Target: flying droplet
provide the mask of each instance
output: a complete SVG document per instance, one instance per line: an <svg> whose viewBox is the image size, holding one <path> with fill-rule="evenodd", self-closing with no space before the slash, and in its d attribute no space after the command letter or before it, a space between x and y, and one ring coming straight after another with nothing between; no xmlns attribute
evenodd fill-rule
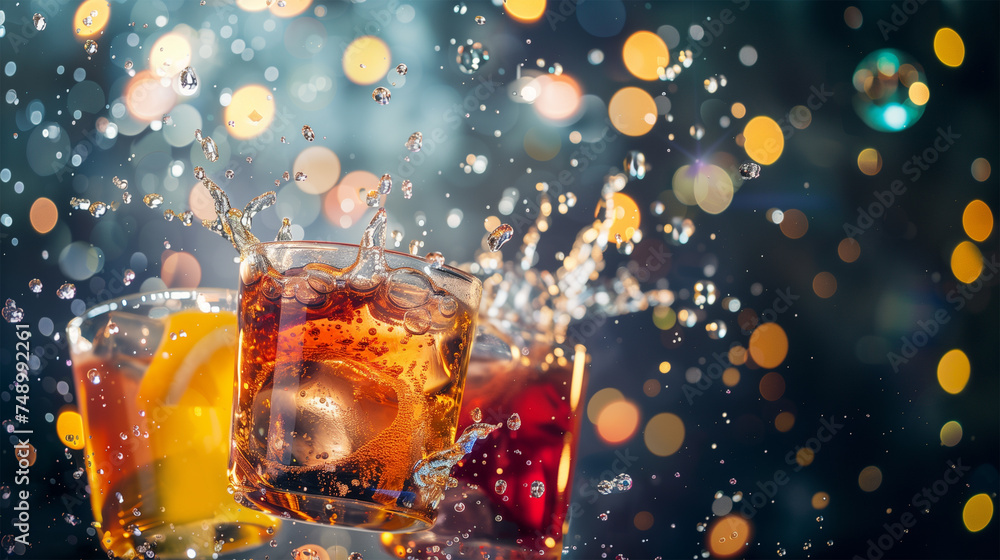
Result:
<svg viewBox="0 0 1000 560"><path fill-rule="evenodd" d="M92 203L89 209L90 213L96 218L100 218L106 213L108 209L108 205L100 201L96 201Z"/></svg>
<svg viewBox="0 0 1000 560"><path fill-rule="evenodd" d="M123 203L128 204L130 204L132 200L132 194L127 191L122 193L122 197Z"/></svg>
<svg viewBox="0 0 1000 560"><path fill-rule="evenodd" d="M42 293L43 287L41 280L37 278L35 278L29 281L28 286L31 292L36 293Z"/></svg>
<svg viewBox="0 0 1000 560"><path fill-rule="evenodd" d="M486 20L486 18L485 17L481 15L477 15L475 18L475 22L479 25L481 25L485 24Z"/></svg>
<svg viewBox="0 0 1000 560"><path fill-rule="evenodd" d="M379 183L378 190L379 194L390 194L392 185L392 180L390 174L386 173L381 176Z"/></svg>
<svg viewBox="0 0 1000 560"><path fill-rule="evenodd" d="M90 208L91 202L89 199L83 198L71 197L70 202L70 206L75 210L86 210Z"/></svg>
<svg viewBox="0 0 1000 560"><path fill-rule="evenodd" d="M408 247L409 254L413 256L417 256L419 252L419 249L423 246L423 242L419 240L411 240Z"/></svg>
<svg viewBox="0 0 1000 560"><path fill-rule="evenodd" d="M295 173L294 177L295 181L300 182L306 181L308 177L306 173L299 171Z"/></svg>
<svg viewBox="0 0 1000 560"><path fill-rule="evenodd" d="M612 482L608 480L601 480L597 485L597 489L600 494L605 495L611 494L614 488L614 486Z"/></svg>
<svg viewBox="0 0 1000 560"><path fill-rule="evenodd" d="M196 140L199 144L203 141L203 137L201 129L195 129L194 134L195 142Z"/></svg>
<svg viewBox="0 0 1000 560"><path fill-rule="evenodd" d="M479 407L475 407L470 414L472 421L477 423L482 421L482 412Z"/></svg>
<svg viewBox="0 0 1000 560"><path fill-rule="evenodd" d="M367 193L366 200L366 205L373 208L379 206L379 194L377 190L371 190Z"/></svg>
<svg viewBox="0 0 1000 560"><path fill-rule="evenodd" d="M465 3L463 2L459 2L461 3L456 4L453 9L454 13L461 15L464 15L467 11L467 7Z"/></svg>
<svg viewBox="0 0 1000 560"><path fill-rule="evenodd" d="M201 143L201 144L205 157L211 162L216 162L219 158L219 152L216 144L211 137L205 136Z"/></svg>
<svg viewBox="0 0 1000 560"><path fill-rule="evenodd" d="M391 92L384 87L381 86L374 89L372 93L372 98L377 104L382 105L387 105L391 98Z"/></svg>
<svg viewBox="0 0 1000 560"><path fill-rule="evenodd" d="M176 217L176 215L172 209L166 209L163 214L165 221L169 221L167 222L173 221Z"/></svg>
<svg viewBox="0 0 1000 560"><path fill-rule="evenodd" d="M404 198L409 199L412 197L412 193L413 187L412 182L408 179L404 179L401 184L401 188Z"/></svg>
<svg viewBox="0 0 1000 560"><path fill-rule="evenodd" d="M199 180L203 180L206 178L206 174L204 169L200 166L196 166L193 170L195 178Z"/></svg>
<svg viewBox="0 0 1000 560"><path fill-rule="evenodd" d="M23 309L16 307L16 302L12 299L7 299L3 308L0 313L5 320L10 323L19 323L24 317Z"/></svg>
<svg viewBox="0 0 1000 560"><path fill-rule="evenodd" d="M401 63L400 62L395 69L396 73L401 76L405 76L407 73L408 69L406 64Z"/></svg>
<svg viewBox="0 0 1000 560"><path fill-rule="evenodd" d="M758 178L760 174L761 168L759 164L752 162L748 162L743 164L739 167L739 171L741 176L744 180L749 180Z"/></svg>
<svg viewBox="0 0 1000 560"><path fill-rule="evenodd" d="M304 125L301 130L303 136L306 140L311 142L315 140L315 134L312 128L308 125Z"/></svg>
<svg viewBox="0 0 1000 560"><path fill-rule="evenodd" d="M126 60L124 64L124 68L127 70L131 70L133 68L133 64L132 60Z"/></svg>
<svg viewBox="0 0 1000 560"><path fill-rule="evenodd" d="M32 19L34 26L37 31L43 31L46 27L47 23L45 17L39 13L35 13Z"/></svg>
<svg viewBox="0 0 1000 560"><path fill-rule="evenodd" d="M87 373L87 377L90 382L95 385L99 385L101 381L100 372L95 368L91 368Z"/></svg>
<svg viewBox="0 0 1000 560"><path fill-rule="evenodd" d="M508 429L515 431L521 427L521 420L519 414L515 412L509 417L507 421L507 425Z"/></svg>
<svg viewBox="0 0 1000 560"><path fill-rule="evenodd" d="M507 485L506 481L502 479L498 479L494 486L495 493L502 494L506 491Z"/></svg>
<svg viewBox="0 0 1000 560"><path fill-rule="evenodd" d="M627 474L623 473L615 477L612 481L615 485L615 488L620 492L625 492L630 490L633 486L633 482L631 476Z"/></svg>
<svg viewBox="0 0 1000 560"><path fill-rule="evenodd" d="M224 174L227 179L233 179L235 176L235 172L231 169L227 170L226 170Z"/></svg>
<svg viewBox="0 0 1000 560"><path fill-rule="evenodd" d="M93 39L88 39L84 44L84 50L87 55L92 55L96 54L98 47L97 43Z"/></svg>
<svg viewBox="0 0 1000 560"><path fill-rule="evenodd" d="M460 513L465 511L466 507L464 503L460 502L459 502L454 505L454 509L455 511Z"/></svg>
<svg viewBox="0 0 1000 560"><path fill-rule="evenodd" d="M58 288L56 293L58 298L65 300L71 299L75 296L76 292L76 288L74 284L70 283L64 283Z"/></svg>
<svg viewBox="0 0 1000 560"><path fill-rule="evenodd" d="M535 498L539 498L543 495L545 490L545 486L543 482L537 480L531 483L530 492L531 497Z"/></svg>
<svg viewBox="0 0 1000 560"><path fill-rule="evenodd" d="M195 70L190 66L186 66L178 75L178 84L180 93L185 96L190 96L197 92L199 82Z"/></svg>
<svg viewBox="0 0 1000 560"><path fill-rule="evenodd" d="M120 327L115 323L110 320L106 326L105 330L108 335L112 335L116 334L120 331Z"/></svg>
<svg viewBox="0 0 1000 560"><path fill-rule="evenodd" d="M123 274L123 282L125 286L129 286L135 278L136 276L134 271L130 269L126 269Z"/></svg>
<svg viewBox="0 0 1000 560"><path fill-rule="evenodd" d="M411 134L404 145L409 151L414 152L419 152L422 148L422 141L423 137L421 132L418 131Z"/></svg>
<svg viewBox="0 0 1000 560"><path fill-rule="evenodd" d="M598 515L598 519L602 521L606 521L608 518L608 514L603 512Z"/></svg>
<svg viewBox="0 0 1000 560"><path fill-rule="evenodd" d="M158 208L164 201L164 199L162 195L155 193L151 193L143 196L143 201L149 208L154 209Z"/></svg>
<svg viewBox="0 0 1000 560"><path fill-rule="evenodd" d="M489 233L488 242L489 249L493 252L497 251L508 241L513 237L513 228L507 224L502 224Z"/></svg>

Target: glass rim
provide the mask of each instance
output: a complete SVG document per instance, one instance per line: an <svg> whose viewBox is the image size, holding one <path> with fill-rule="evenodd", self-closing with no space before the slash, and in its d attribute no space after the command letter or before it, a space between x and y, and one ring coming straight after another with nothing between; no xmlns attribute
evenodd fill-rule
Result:
<svg viewBox="0 0 1000 560"><path fill-rule="evenodd" d="M360 249L360 245L351 243L314 240L297 240L293 241L269 241L257 243L251 246L252 251L262 247L284 247L306 249L324 248L328 249L339 248L350 248L356 251ZM467 281L472 284L482 286L482 280L471 273L450 265L445 264L440 267L431 267L429 263L421 257L399 251L383 248L383 251L390 254L420 263L423 270L429 273L433 271L444 271Z"/></svg>
<svg viewBox="0 0 1000 560"><path fill-rule="evenodd" d="M164 299L190 300L195 298L197 294L213 294L217 295L230 294L234 298L238 297L238 290L232 288L214 287L197 287L193 288L164 289L142 292L138 292L109 299L91 306L68 322L66 328L67 334L72 337L74 333L79 333L84 322L111 311L119 310L119 302L125 302L139 298L146 298L150 301L156 301L161 294Z"/></svg>

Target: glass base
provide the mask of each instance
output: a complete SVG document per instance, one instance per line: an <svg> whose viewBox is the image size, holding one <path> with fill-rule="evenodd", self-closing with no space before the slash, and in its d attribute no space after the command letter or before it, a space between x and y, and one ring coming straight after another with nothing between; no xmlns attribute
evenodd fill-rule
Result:
<svg viewBox="0 0 1000 560"><path fill-rule="evenodd" d="M195 522L184 524L161 523L157 526L142 528L138 537L119 529L119 535L106 534L102 541L104 548L114 554L116 558L132 558L139 559L147 557L147 551L153 551L156 558L167 559L190 559L192 550L197 558L210 558L214 554L232 554L245 550L261 546L273 537L267 530L274 531L274 525L258 525L244 521L219 523L205 522Z"/></svg>
<svg viewBox="0 0 1000 560"><path fill-rule="evenodd" d="M415 511L382 504L347 498L309 495L299 493L261 489L257 490L243 487L237 490L237 503L255 509L284 520L292 520L325 526L339 526L344 528L380 532L402 533L426 530L433 526L434 519L421 515Z"/></svg>

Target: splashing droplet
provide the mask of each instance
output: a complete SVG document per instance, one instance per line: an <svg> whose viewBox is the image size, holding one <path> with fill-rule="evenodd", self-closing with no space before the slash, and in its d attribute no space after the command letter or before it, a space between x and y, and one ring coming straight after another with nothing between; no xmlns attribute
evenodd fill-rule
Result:
<svg viewBox="0 0 1000 560"><path fill-rule="evenodd" d="M7 299L3 308L0 313L5 320L10 323L19 323L24 317L23 309L16 307L16 302L12 299Z"/></svg>
<svg viewBox="0 0 1000 560"><path fill-rule="evenodd" d="M43 286L41 280L37 278L33 278L35 279L30 280L28 284L30 291L37 294L42 292Z"/></svg>
<svg viewBox="0 0 1000 560"><path fill-rule="evenodd" d="M387 105L391 98L391 92L384 87L381 86L374 89L372 93L372 98L377 104L382 105Z"/></svg>
<svg viewBox="0 0 1000 560"><path fill-rule="evenodd" d="M489 249L493 252L497 251L507 242L513 237L513 228L507 224L502 224L489 233L488 242Z"/></svg>
<svg viewBox="0 0 1000 560"><path fill-rule="evenodd" d="M477 15L475 18L475 23L479 25L483 25L487 22L485 17L481 15Z"/></svg>
<svg viewBox="0 0 1000 560"><path fill-rule="evenodd" d="M410 152L419 152L422 148L422 143L423 137L421 132L417 131L412 133L408 138L404 145Z"/></svg>
<svg viewBox="0 0 1000 560"><path fill-rule="evenodd" d="M88 39L84 44L84 50L87 55L92 55L96 54L98 47L97 43L93 39Z"/></svg>
<svg viewBox="0 0 1000 560"><path fill-rule="evenodd" d="M425 257L425 261L430 264L432 268L442 268L445 264L445 258L442 253L438 252L429 252Z"/></svg>
<svg viewBox="0 0 1000 560"><path fill-rule="evenodd" d="M96 218L102 217L109 209L108 205L104 203L99 201L95 201L89 208L90 213Z"/></svg>
<svg viewBox="0 0 1000 560"><path fill-rule="evenodd" d="M470 415L473 422L482 422L482 412L479 407L475 407L471 412Z"/></svg>
<svg viewBox="0 0 1000 560"><path fill-rule="evenodd" d="M504 494L507 488L507 484L505 480L501 479L498 479L495 484L494 487L495 492L499 494Z"/></svg>
<svg viewBox="0 0 1000 560"><path fill-rule="evenodd" d="M91 368L87 373L87 377L90 382L95 385L99 385L101 381L100 372L95 368Z"/></svg>
<svg viewBox="0 0 1000 560"><path fill-rule="evenodd" d="M366 196L366 205L373 208L379 206L379 194L377 190L370 190Z"/></svg>
<svg viewBox="0 0 1000 560"><path fill-rule="evenodd" d="M301 130L303 136L306 140L311 142L315 140L315 134L312 128L308 125L304 125Z"/></svg>
<svg viewBox="0 0 1000 560"><path fill-rule="evenodd" d="M155 193L151 193L143 196L143 201L149 208L154 209L158 208L164 201L164 199L162 195Z"/></svg>
<svg viewBox="0 0 1000 560"><path fill-rule="evenodd" d="M531 497L535 498L539 498L543 495L545 490L545 486L543 482L537 480L531 483L530 492Z"/></svg>
<svg viewBox="0 0 1000 560"><path fill-rule="evenodd" d="M413 187L412 182L408 179L404 179L401 184L401 188L403 195L405 199L410 199L412 196Z"/></svg>
<svg viewBox="0 0 1000 560"><path fill-rule="evenodd" d="M519 414L515 412L508 418L507 422L507 426L510 430L514 430L514 431L518 430L521 426L521 420Z"/></svg>
<svg viewBox="0 0 1000 560"><path fill-rule="evenodd" d="M66 300L71 299L75 296L76 292L76 288L74 284L68 282L63 284L58 288L56 293L58 298Z"/></svg>
<svg viewBox="0 0 1000 560"><path fill-rule="evenodd" d="M295 173L294 177L295 181L300 182L306 181L308 177L306 173L299 171Z"/></svg>
<svg viewBox="0 0 1000 560"><path fill-rule="evenodd" d="M39 13L35 13L32 19L34 27L38 31L43 31L46 27L47 23L45 17Z"/></svg>
<svg viewBox="0 0 1000 560"><path fill-rule="evenodd" d="M136 276L134 271L130 269L126 269L123 274L123 281L124 285L129 286L135 278Z"/></svg>
<svg viewBox="0 0 1000 560"><path fill-rule="evenodd" d="M193 67L187 65L178 75L178 88L181 94L185 96L191 96L197 92L199 83L198 78Z"/></svg>
<svg viewBox="0 0 1000 560"><path fill-rule="evenodd" d="M211 162L216 162L219 158L219 153L217 145L211 137L205 136L201 143L201 144L205 157Z"/></svg>
<svg viewBox="0 0 1000 560"><path fill-rule="evenodd" d="M377 189L379 194L388 194L391 192L392 184L392 180L390 174L386 173L381 176Z"/></svg>
<svg viewBox="0 0 1000 560"><path fill-rule="evenodd" d="M744 180L750 180L758 178L760 174L761 168L759 164L752 162L743 163L739 168L739 173Z"/></svg>

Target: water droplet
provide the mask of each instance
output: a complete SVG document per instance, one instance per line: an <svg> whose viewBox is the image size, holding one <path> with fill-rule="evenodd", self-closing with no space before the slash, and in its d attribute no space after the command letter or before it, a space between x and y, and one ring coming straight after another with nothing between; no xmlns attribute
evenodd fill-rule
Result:
<svg viewBox="0 0 1000 560"><path fill-rule="evenodd" d="M294 176L295 181L301 182L306 181L308 177L306 173L299 171L297 171Z"/></svg>
<svg viewBox="0 0 1000 560"><path fill-rule="evenodd" d="M473 422L477 422L477 423L482 421L482 410L478 407L476 407L471 411L470 416Z"/></svg>
<svg viewBox="0 0 1000 560"><path fill-rule="evenodd" d="M378 104L383 105L387 105L391 98L391 92L384 87L381 86L374 89L372 93L372 99Z"/></svg>
<svg viewBox="0 0 1000 560"><path fill-rule="evenodd" d="M95 385L99 385L101 381L100 372L95 368L91 368L87 373L87 377L90 382Z"/></svg>
<svg viewBox="0 0 1000 560"><path fill-rule="evenodd" d="M513 228L507 224L502 224L489 233L488 242L489 249L493 252L497 251L508 241L513 237Z"/></svg>
<svg viewBox="0 0 1000 560"><path fill-rule="evenodd" d="M58 298L66 300L71 299L75 296L76 292L76 288L74 284L70 283L64 283L58 288L56 293Z"/></svg>
<svg viewBox="0 0 1000 560"><path fill-rule="evenodd" d="M234 170L230 169L225 171L225 177L228 179L232 179L236 176Z"/></svg>
<svg viewBox="0 0 1000 560"><path fill-rule="evenodd" d="M404 198L409 199L412 197L413 186L411 181L408 179L404 179L401 184L401 188Z"/></svg>
<svg viewBox="0 0 1000 560"><path fill-rule="evenodd" d="M19 323L24 317L23 309L16 307L16 302L12 299L7 299L3 308L0 313L5 320L10 323Z"/></svg>
<svg viewBox="0 0 1000 560"><path fill-rule="evenodd" d="M132 195L131 193L126 191L122 193L122 197L123 203L128 204L130 204L132 200Z"/></svg>
<svg viewBox="0 0 1000 560"><path fill-rule="evenodd" d="M454 13L461 15L464 15L467 11L467 7L465 3L463 2L459 2L461 3L456 4L453 9Z"/></svg>
<svg viewBox="0 0 1000 560"><path fill-rule="evenodd" d="M737 479L733 478L732 477L729 481L730 484L733 485L737 484Z"/></svg>
<svg viewBox="0 0 1000 560"><path fill-rule="evenodd" d="M84 44L84 50L87 55L92 55L96 54L98 47L97 43L93 39L88 39Z"/></svg>
<svg viewBox="0 0 1000 560"><path fill-rule="evenodd" d="M419 240L411 240L408 247L409 254L415 256L419 254L419 249L423 246L423 242Z"/></svg>
<svg viewBox="0 0 1000 560"><path fill-rule="evenodd" d="M535 498L539 498L543 495L545 490L545 486L543 482L537 480L531 483L530 492L531 497Z"/></svg>
<svg viewBox="0 0 1000 560"><path fill-rule="evenodd" d="M507 421L507 425L508 429L515 431L521 427L521 420L519 414L515 412L509 417Z"/></svg>
<svg viewBox="0 0 1000 560"><path fill-rule="evenodd" d="M348 556L348 560L364 560L362 554L358 552L353 552Z"/></svg>
<svg viewBox="0 0 1000 560"><path fill-rule="evenodd" d="M432 268L442 268L445 264L445 258L442 253L438 252L428 252L425 257L425 262L431 265Z"/></svg>
<svg viewBox="0 0 1000 560"><path fill-rule="evenodd" d="M151 193L143 196L143 201L149 208L154 209L158 208L164 201L163 196L156 193Z"/></svg>
<svg viewBox="0 0 1000 560"><path fill-rule="evenodd" d="M612 482L615 484L615 488L620 492L625 492L630 490L633 486L633 482L631 476L627 474L623 473L615 477Z"/></svg>
<svg viewBox="0 0 1000 560"><path fill-rule="evenodd" d="M739 173L744 180L749 180L758 178L760 174L761 168L759 164L752 162L743 163L739 168Z"/></svg>
<svg viewBox="0 0 1000 560"><path fill-rule="evenodd" d="M395 69L396 73L401 76L405 76L407 73L408 69L406 64L401 63L400 62Z"/></svg>
<svg viewBox="0 0 1000 560"><path fill-rule="evenodd" d="M178 75L178 88L181 94L185 96L190 96L197 92L199 82L195 70L190 66L186 66Z"/></svg>
<svg viewBox="0 0 1000 560"><path fill-rule="evenodd" d="M597 485L597 489L600 494L605 495L611 494L614 488L614 486L612 482L608 480L601 480Z"/></svg>
<svg viewBox="0 0 1000 560"><path fill-rule="evenodd" d="M466 507L464 503L460 502L459 502L454 505L454 510L459 513L464 512Z"/></svg>
<svg viewBox="0 0 1000 560"><path fill-rule="evenodd" d="M135 278L135 272L130 269L126 269L123 274L123 281L124 285L129 286Z"/></svg>
<svg viewBox="0 0 1000 560"><path fill-rule="evenodd" d="M132 60L126 60L124 64L124 69L129 70L133 68L133 64Z"/></svg>
<svg viewBox="0 0 1000 560"><path fill-rule="evenodd" d="M476 42L471 45L458 45L456 60L459 69L464 73L469 74L477 73L485 62L489 60L489 54L486 48L480 42Z"/></svg>
<svg viewBox="0 0 1000 560"><path fill-rule="evenodd" d="M507 485L506 481L502 479L498 479L494 485L494 489L497 494L502 494L506 491Z"/></svg>
<svg viewBox="0 0 1000 560"><path fill-rule="evenodd" d="M195 178L199 180L203 180L206 178L206 174L204 169L200 166L196 166L193 170Z"/></svg>
<svg viewBox="0 0 1000 560"><path fill-rule="evenodd" d="M419 132L413 132L408 138L404 145L410 152L419 152L422 148L422 142L423 138L422 133L418 131Z"/></svg>
<svg viewBox="0 0 1000 560"><path fill-rule="evenodd" d="M67 512L62 515L63 519L70 525L75 526L80 523L80 519L76 517L76 516L72 514Z"/></svg>
<svg viewBox="0 0 1000 560"><path fill-rule="evenodd" d="M42 282L37 278L33 278L35 279L30 280L28 284L30 291L37 294L41 292L43 288Z"/></svg>
<svg viewBox="0 0 1000 560"><path fill-rule="evenodd" d="M34 27L38 31L43 31L46 27L47 23L45 17L39 13L35 13L32 19Z"/></svg>
<svg viewBox="0 0 1000 560"><path fill-rule="evenodd" d="M253 162L253 158L249 156L246 158L246 162L249 164L252 164Z"/></svg>
<svg viewBox="0 0 1000 560"><path fill-rule="evenodd" d="M379 206L379 194L377 190L370 190L366 196L366 205L373 208Z"/></svg>
<svg viewBox="0 0 1000 560"><path fill-rule="evenodd" d="M477 15L475 18L475 22L479 25L481 25L485 24L486 20L486 18L485 17L481 15Z"/></svg>
<svg viewBox="0 0 1000 560"><path fill-rule="evenodd" d="M308 125L304 125L301 130L302 135L306 140L311 142L315 140L315 134L312 128Z"/></svg>
<svg viewBox="0 0 1000 560"><path fill-rule="evenodd" d="M598 519L602 521L606 521L608 518L608 514L603 512L598 515Z"/></svg>
<svg viewBox="0 0 1000 560"><path fill-rule="evenodd" d="M386 173L381 176L377 189L379 194L390 194L392 185L392 180L390 174Z"/></svg>
<svg viewBox="0 0 1000 560"><path fill-rule="evenodd" d="M219 158L219 152L216 144L212 138L207 136L202 139L201 145L205 156L210 162L216 162Z"/></svg>
<svg viewBox="0 0 1000 560"><path fill-rule="evenodd" d="M166 209L163 214L165 221L169 222L174 220L176 216L176 215L172 209Z"/></svg>

